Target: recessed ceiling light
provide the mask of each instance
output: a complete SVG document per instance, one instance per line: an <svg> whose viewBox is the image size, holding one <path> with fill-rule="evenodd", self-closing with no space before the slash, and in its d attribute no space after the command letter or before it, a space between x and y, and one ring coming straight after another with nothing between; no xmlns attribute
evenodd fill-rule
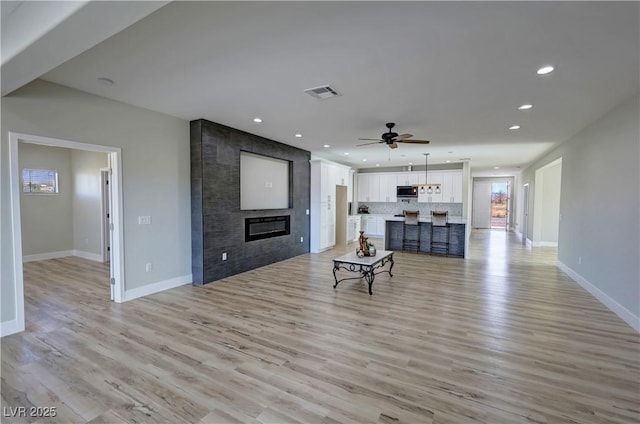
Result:
<svg viewBox="0 0 640 424"><path fill-rule="evenodd" d="M380 165L381 164L376 164L376 167L379 167Z"/></svg>
<svg viewBox="0 0 640 424"><path fill-rule="evenodd" d="M261 118L257 117L253 119L253 122L257 123L261 123L263 122Z"/></svg>
<svg viewBox="0 0 640 424"><path fill-rule="evenodd" d="M302 138L302 134L300 133L296 133L295 136L297 138Z"/></svg>
<svg viewBox="0 0 640 424"><path fill-rule="evenodd" d="M349 155L349 152L345 152L344 155Z"/></svg>
<svg viewBox="0 0 640 424"><path fill-rule="evenodd" d="M109 86L114 85L114 80L104 77L98 77L97 80L103 84Z"/></svg>
<svg viewBox="0 0 640 424"><path fill-rule="evenodd" d="M517 108L520 110L527 110L532 108L533 106L530 104L524 104L520 106Z"/></svg>
<svg viewBox="0 0 640 424"><path fill-rule="evenodd" d="M452 161L450 160L446 160L446 163L450 163Z"/></svg>
<svg viewBox="0 0 640 424"><path fill-rule="evenodd" d="M516 130L521 128L520 125L512 125L512 126L508 128L511 130Z"/></svg>
<svg viewBox="0 0 640 424"><path fill-rule="evenodd" d="M331 146L327 144L326 144L322 147L328 148Z"/></svg>
<svg viewBox="0 0 640 424"><path fill-rule="evenodd" d="M493 169L498 170L496 169L501 169L497 166L496 165Z"/></svg>
<svg viewBox="0 0 640 424"><path fill-rule="evenodd" d="M363 162L366 162L368 160L366 159L362 159Z"/></svg>
<svg viewBox="0 0 640 424"><path fill-rule="evenodd" d="M539 75L543 75L551 73L554 69L554 67L549 65L547 65L537 70L537 74Z"/></svg>

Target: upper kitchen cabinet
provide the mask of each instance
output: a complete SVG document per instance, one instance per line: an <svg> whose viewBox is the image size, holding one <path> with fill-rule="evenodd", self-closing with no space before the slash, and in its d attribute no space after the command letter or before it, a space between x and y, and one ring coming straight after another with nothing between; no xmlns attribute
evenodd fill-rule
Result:
<svg viewBox="0 0 640 424"><path fill-rule="evenodd" d="M414 171L416 172L397 173L391 175L396 175L396 186L407 186L411 185L418 184L424 181L424 172Z"/></svg>
<svg viewBox="0 0 640 424"><path fill-rule="evenodd" d="M380 187L380 174L366 174L358 174L358 195L357 200L360 202L379 202L383 201L381 196Z"/></svg>
<svg viewBox="0 0 640 424"><path fill-rule="evenodd" d="M380 202L397 202L397 177L393 174L380 174Z"/></svg>
<svg viewBox="0 0 640 424"><path fill-rule="evenodd" d="M443 175L442 184L442 202L447 203L462 203L463 183L463 178L462 171L455 170L453 171L442 171Z"/></svg>
<svg viewBox="0 0 640 424"><path fill-rule="evenodd" d="M428 182L425 186L425 191L419 190L418 202L423 203L462 203L462 189L463 179L462 170L445 170L441 171L428 171Z"/></svg>

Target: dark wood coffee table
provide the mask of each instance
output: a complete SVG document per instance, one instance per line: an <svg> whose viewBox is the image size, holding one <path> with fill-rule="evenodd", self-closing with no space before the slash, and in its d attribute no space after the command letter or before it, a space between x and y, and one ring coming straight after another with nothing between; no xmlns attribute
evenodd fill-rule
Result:
<svg viewBox="0 0 640 424"><path fill-rule="evenodd" d="M369 287L369 294L372 295L372 285L376 274L386 272L393 276L391 272L394 264L393 257L393 251L379 250L375 256L368 256L360 257L354 252L349 253L332 260L334 264L333 272L335 283L334 288L336 288L339 282L347 280L364 278ZM358 277L349 277L338 280L336 272L342 269L351 272L356 272L360 274ZM390 265L388 270L383 269L387 263Z"/></svg>

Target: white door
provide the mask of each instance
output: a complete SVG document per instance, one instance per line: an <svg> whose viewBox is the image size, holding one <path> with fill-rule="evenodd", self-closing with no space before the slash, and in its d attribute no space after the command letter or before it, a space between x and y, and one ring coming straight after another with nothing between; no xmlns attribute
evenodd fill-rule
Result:
<svg viewBox="0 0 640 424"><path fill-rule="evenodd" d="M479 181L474 182L473 195L473 215L472 228L491 228L491 199L492 183L487 181Z"/></svg>

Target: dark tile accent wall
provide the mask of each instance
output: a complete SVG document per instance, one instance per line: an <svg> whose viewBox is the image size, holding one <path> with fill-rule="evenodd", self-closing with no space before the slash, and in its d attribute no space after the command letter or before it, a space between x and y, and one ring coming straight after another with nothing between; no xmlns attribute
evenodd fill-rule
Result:
<svg viewBox="0 0 640 424"><path fill-rule="evenodd" d="M310 207L310 152L209 121L201 119L191 122L191 196L192 230L192 270L194 283L202 285L242 272L309 252L309 216L305 213ZM292 161L292 209L240 211L240 150ZM244 242L244 231L245 217L291 215L291 234L284 236L248 242ZM222 252L227 252L227 261L222 261ZM304 237L304 242L300 243L300 237Z"/></svg>

